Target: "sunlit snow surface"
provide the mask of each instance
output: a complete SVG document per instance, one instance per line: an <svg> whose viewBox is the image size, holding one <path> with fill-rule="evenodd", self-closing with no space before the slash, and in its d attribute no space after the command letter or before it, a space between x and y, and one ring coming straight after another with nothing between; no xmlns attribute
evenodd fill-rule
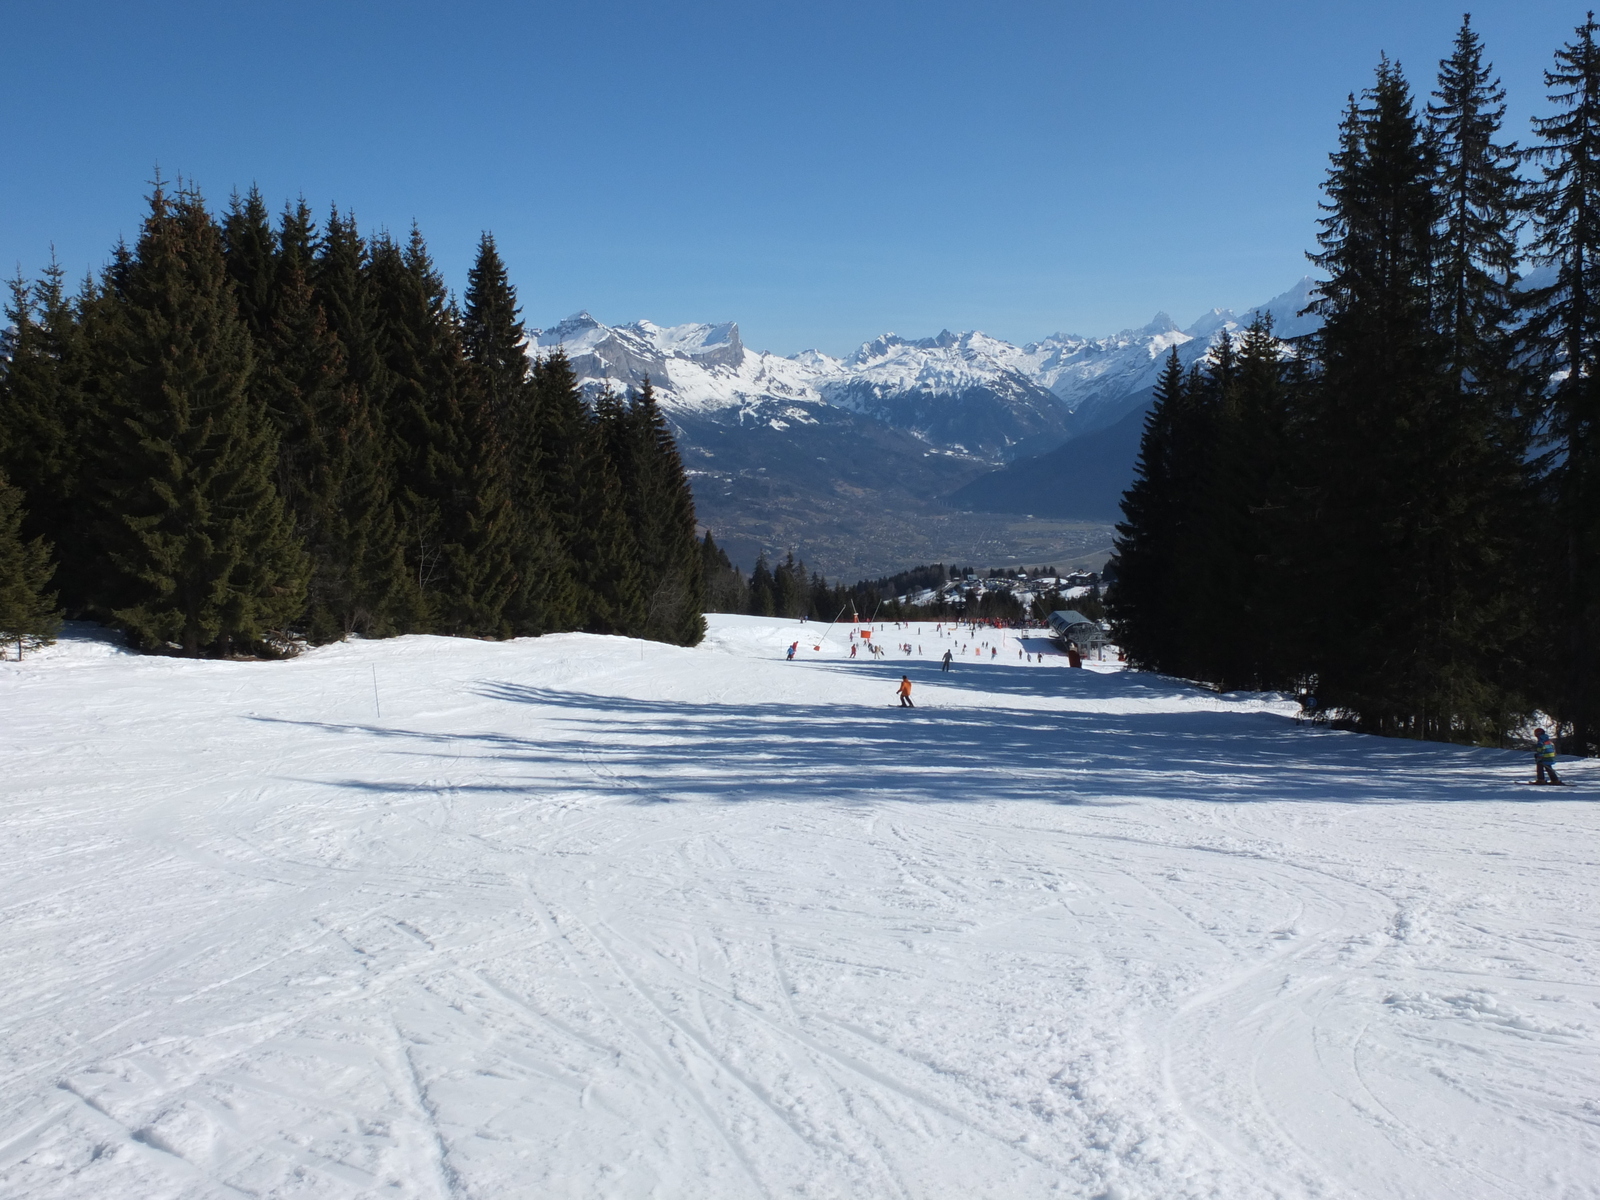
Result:
<svg viewBox="0 0 1600 1200"><path fill-rule="evenodd" d="M1393 742L1303 727L1280 700L1225 701L1154 676L1019 662L1014 640L941 676L932 628L878 634L922 649L875 665L844 660L842 627L816 652L821 627L722 616L693 651L576 634L500 644L419 637L327 647L285 664L233 664L130 657L80 635L0 672L5 747L0 886L0 1194L9 1197L1275 1197L1589 1197L1600 1195L1600 856L1592 765L1567 764L1568 790L1513 787L1531 773L1525 755ZM893 706L901 672L915 680L915 712Z"/></svg>

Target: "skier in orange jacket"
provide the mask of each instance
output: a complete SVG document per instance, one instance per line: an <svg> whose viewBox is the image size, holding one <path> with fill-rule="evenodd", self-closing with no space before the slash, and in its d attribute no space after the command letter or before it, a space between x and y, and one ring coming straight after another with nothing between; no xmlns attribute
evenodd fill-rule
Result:
<svg viewBox="0 0 1600 1200"><path fill-rule="evenodd" d="M898 690L900 701L902 707L916 707L911 699L912 684L908 676L903 675Z"/></svg>

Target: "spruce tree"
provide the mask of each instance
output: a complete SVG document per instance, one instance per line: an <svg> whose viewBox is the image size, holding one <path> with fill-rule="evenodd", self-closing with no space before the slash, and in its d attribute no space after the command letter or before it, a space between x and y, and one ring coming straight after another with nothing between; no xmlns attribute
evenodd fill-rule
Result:
<svg viewBox="0 0 1600 1200"><path fill-rule="evenodd" d="M253 359L250 334L239 318L217 228L196 190L184 189L172 198L158 181L135 253L114 266L102 301L116 311L103 323L95 354L104 424L96 439L103 484L101 546L116 576L112 589L112 615L142 645L172 643L193 656L211 648L225 654L290 625L304 605L306 562L273 482L277 438L269 415L250 402L249 383Z"/></svg>
<svg viewBox="0 0 1600 1200"><path fill-rule="evenodd" d="M1550 625L1542 699L1566 728L1568 749L1587 754L1600 747L1600 509L1600 48L1593 13L1556 54L1554 68L1544 75L1556 113L1533 121L1543 168L1532 198L1536 235L1531 247L1535 262L1556 268L1553 283L1528 295L1532 314L1523 333L1550 381L1537 429L1544 498L1550 509L1550 525L1533 530L1542 618Z"/></svg>
<svg viewBox="0 0 1600 1200"><path fill-rule="evenodd" d="M627 413L628 447L623 491L629 524L639 549L646 612L645 633L647 637L683 645L696 645L704 635L705 586L692 492L674 438L656 400L649 377L632 397Z"/></svg>
<svg viewBox="0 0 1600 1200"><path fill-rule="evenodd" d="M1180 655L1173 669L1184 676L1225 684L1230 650L1227 630L1238 627L1238 575L1236 533L1226 516L1234 500L1228 493L1224 457L1227 427L1235 421L1237 357L1233 336L1224 328L1206 356L1197 361L1172 419L1177 454L1172 465L1171 500L1176 517L1173 582L1182 597L1173 617Z"/></svg>
<svg viewBox="0 0 1600 1200"><path fill-rule="evenodd" d="M1323 447L1315 466L1315 508L1304 553L1314 583L1307 598L1311 625L1319 631L1308 664L1323 707L1355 714L1374 732L1403 733L1410 699L1423 683L1415 657L1416 482L1420 460L1413 423L1442 384L1443 348L1433 329L1434 236L1439 214L1433 190L1434 161L1400 70L1384 59L1374 86L1347 107L1326 184L1316 265L1327 273L1312 306L1324 322L1314 344L1320 367L1311 436Z"/></svg>
<svg viewBox="0 0 1600 1200"><path fill-rule="evenodd" d="M638 482L635 429L626 405L608 388L597 397L583 459L585 516L580 525L580 536L572 551L573 564L591 605L585 627L593 631L643 636L648 615L647 584L638 527L630 510Z"/></svg>
<svg viewBox="0 0 1600 1200"><path fill-rule="evenodd" d="M568 358L559 348L535 362L533 376L540 471L546 505L572 575L572 626L599 632L615 632L643 602L637 560L620 495L620 480L607 447L607 429L619 429L591 416ZM619 406L613 396L605 402L617 418Z"/></svg>
<svg viewBox="0 0 1600 1200"><path fill-rule="evenodd" d="M725 551L714 540L711 532L708 528L700 546L705 611L721 613L744 613L748 605L748 589L742 575L732 563Z"/></svg>
<svg viewBox="0 0 1600 1200"><path fill-rule="evenodd" d="M1436 300L1443 208L1435 148L1398 66L1382 61L1373 87L1348 108L1327 183L1317 265L1327 273L1314 306L1325 322L1314 342L1319 367L1305 432L1315 453L1306 458L1315 492L1302 543L1310 626L1318 632L1308 663L1323 708L1352 715L1373 732L1442 739L1486 737L1503 724L1505 702L1491 676L1492 651L1503 634L1498 606L1485 602L1485 584L1501 567L1494 538L1486 536L1479 486L1487 452L1482 424L1463 418L1463 400Z"/></svg>
<svg viewBox="0 0 1600 1200"><path fill-rule="evenodd" d="M1298 617L1300 582L1292 564L1292 548L1302 540L1298 492L1298 425L1293 378L1268 315L1258 314L1239 340L1231 363L1230 380L1220 412L1212 467L1208 519L1212 526L1204 540L1213 561L1210 675L1222 688L1277 689L1295 685L1303 647Z"/></svg>
<svg viewBox="0 0 1600 1200"><path fill-rule="evenodd" d="M1506 94L1484 58L1482 42L1465 16L1450 57L1440 63L1438 86L1427 112L1438 166L1435 187L1441 211L1435 249L1435 324L1444 337L1448 383L1433 428L1438 531L1432 552L1434 602L1438 620L1494 640L1498 652L1488 657L1467 651L1474 665L1464 671L1451 664L1457 693L1469 698L1455 718L1462 736L1486 738L1509 724L1511 710L1527 705L1525 654L1531 629L1520 558L1528 479L1528 409L1538 381L1517 345L1519 239L1526 212L1526 188L1516 169L1523 156L1513 143L1500 141Z"/></svg>
<svg viewBox="0 0 1600 1200"><path fill-rule="evenodd" d="M1153 402L1145 418L1133 482L1123 495L1114 554L1107 571L1116 578L1108 604L1118 642L1134 665L1159 670L1178 670L1180 614L1176 564L1181 516L1177 486L1184 447L1179 443L1178 428L1188 385L1175 345L1170 351L1155 388Z"/></svg>
<svg viewBox="0 0 1600 1200"><path fill-rule="evenodd" d="M520 318L516 295L491 235L484 233L469 277L462 319L464 345L497 440L503 484L510 501L510 538L515 587L505 609L509 627L518 634L536 634L573 627L575 595L572 572L550 511L548 487L543 477L538 395L532 381L526 349L527 334Z"/></svg>
<svg viewBox="0 0 1600 1200"><path fill-rule="evenodd" d="M804 614L809 609L809 598L806 587L806 574L803 562L797 562L792 551L788 551L784 561L773 570L773 602L776 616L795 618Z"/></svg>
<svg viewBox="0 0 1600 1200"><path fill-rule="evenodd" d="M244 198L234 193L221 223L223 247L229 277L233 284L238 315L253 335L260 337L268 330L275 316L279 249L269 212L257 187L253 186Z"/></svg>
<svg viewBox="0 0 1600 1200"><path fill-rule="evenodd" d="M0 644L14 644L20 660L25 647L48 644L60 628L60 613L55 607L55 595L45 591L55 570L49 546L42 536L28 541L24 535L23 492L10 485L4 473L0 471Z"/></svg>
<svg viewBox="0 0 1600 1200"><path fill-rule="evenodd" d="M517 523L509 486L506 449L493 414L493 400L476 375L462 370L463 424L459 444L465 456L460 473L460 487L447 511L452 531L446 546L451 582L448 628L457 633L504 637L514 635L511 608L521 590L518 569Z"/></svg>
<svg viewBox="0 0 1600 1200"><path fill-rule="evenodd" d="M1505 386L1512 364L1511 328L1515 312L1523 186L1516 169L1520 156L1515 144L1498 141L1505 112L1505 92L1483 58L1483 47L1468 18L1464 18L1450 58L1442 60L1435 100L1427 109L1437 160L1436 188L1441 209L1437 234L1436 307L1450 350L1450 368L1460 390L1486 393Z"/></svg>
<svg viewBox="0 0 1600 1200"><path fill-rule="evenodd" d="M322 308L331 331L339 338L345 356L347 373L373 409L380 409L389 385L378 343L379 315L369 267L368 245L360 234L353 215L331 210L317 243L309 276L316 304Z"/></svg>
<svg viewBox="0 0 1600 1200"><path fill-rule="evenodd" d="M350 373L344 346L331 328L311 282L314 231L308 209L302 202L282 214L274 318L262 346L272 364L283 417L280 426L287 449L280 452L280 477L312 561L306 622L313 641L332 640L358 631L369 635L395 632L406 592L404 561L396 532L383 448L365 395Z"/></svg>
<svg viewBox="0 0 1600 1200"><path fill-rule="evenodd" d="M384 636L412 629L421 603L403 551L394 502L394 455L373 395L382 396L387 378L376 350L374 306L364 271L366 252L353 218L332 212L320 238L314 240L311 217L303 203L285 211L281 223L280 288L287 294L288 325L307 325L312 351L299 366L317 380L323 363L329 376L310 391L322 401L316 408L319 445L325 458L324 472L311 474L318 500L315 532L309 535L316 567L309 596L308 621L319 638L357 631L366 636Z"/></svg>
<svg viewBox="0 0 1600 1200"><path fill-rule="evenodd" d="M750 615L765 616L775 616L775 591L773 575L764 552L759 555L750 577L748 589L748 611Z"/></svg>
<svg viewBox="0 0 1600 1200"><path fill-rule="evenodd" d="M402 517L405 547L421 593L427 626L443 633L500 636L509 632L504 612L515 590L510 502L505 485L503 457L486 395L478 387L465 355L459 314L448 295L420 233L414 226L404 248L386 236L374 240L368 270L376 303L377 341L387 375L384 417L398 469L397 508Z"/></svg>
<svg viewBox="0 0 1600 1200"><path fill-rule="evenodd" d="M0 469L29 497L22 535L27 540L42 537L61 549L62 566L57 578L72 612L84 610L96 575L86 524L86 427L89 420L84 393L84 342L77 312L65 294L62 270L53 262L35 286L15 279L5 314L10 324L0 339Z"/></svg>
<svg viewBox="0 0 1600 1200"><path fill-rule="evenodd" d="M386 233L372 239L366 273L374 305L374 338L383 367L384 387L377 398L393 461L396 511L404 552L419 604L412 628L445 632L442 593L448 590L445 541L448 536L445 507L462 488L459 472L462 419L457 381L450 369L448 321L444 286L425 258L412 257Z"/></svg>

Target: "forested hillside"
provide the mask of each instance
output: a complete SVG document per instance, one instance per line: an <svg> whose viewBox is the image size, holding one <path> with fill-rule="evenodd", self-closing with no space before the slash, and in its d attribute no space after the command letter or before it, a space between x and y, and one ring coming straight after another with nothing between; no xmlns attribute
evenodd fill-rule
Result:
<svg viewBox="0 0 1600 1200"><path fill-rule="evenodd" d="M1323 320L1318 332L1283 343L1265 318L1188 370L1171 356L1144 427L1136 481L1125 497L1109 606L1132 661L1228 688L1297 688L1314 710L1376 732L1453 740L1497 741L1540 712L1558 723L1568 748L1587 754L1600 745L1600 446L1595 439L1600 403L1600 224L1600 50L1591 16L1547 72L1552 115L1534 121L1535 145L1521 150L1503 134L1504 96L1470 22L1464 23L1429 101L1417 100L1399 66L1387 60L1345 113L1327 177L1312 311ZM1550 281L1531 288L1520 277L1531 265Z"/></svg>
<svg viewBox="0 0 1600 1200"><path fill-rule="evenodd" d="M300 642L417 632L496 637L580 628L694 644L703 634L702 583L692 498L676 448L648 385L588 402L559 350L530 361L516 296L491 236L484 235L460 305L448 294L420 233L361 235L352 217L334 210L319 228L304 202L286 207L275 222L255 190L214 217L195 188L155 185L137 243L116 247L109 267L71 294L54 266L37 282L13 281L0 367L0 569L0 632L23 641L48 637L59 611L116 624L139 646L193 654L282 653Z"/></svg>

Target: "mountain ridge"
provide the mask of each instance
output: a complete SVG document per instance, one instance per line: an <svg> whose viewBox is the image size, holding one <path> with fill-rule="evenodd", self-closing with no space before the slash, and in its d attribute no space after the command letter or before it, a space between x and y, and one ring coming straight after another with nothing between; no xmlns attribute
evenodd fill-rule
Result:
<svg viewBox="0 0 1600 1200"><path fill-rule="evenodd" d="M1302 316L1312 282L1308 276L1287 291L1242 315L1212 308L1184 330L1164 311L1144 326L1098 337L1059 333L1020 346L978 331L941 331L932 337L909 338L887 331L840 359L813 348L787 357L747 348L734 321L663 326L644 320L609 327L584 311L530 334L531 350L565 350L586 390L637 388L649 376L665 413L742 419L737 414L772 403L826 404L851 410L912 434L937 450L997 465L1119 421L1140 389L1151 385L1166 353L1175 346L1186 364L1202 356L1224 331L1236 333L1258 312L1271 312L1280 335L1291 337L1315 328L1315 319Z"/></svg>
<svg viewBox="0 0 1600 1200"><path fill-rule="evenodd" d="M1296 336L1316 326L1302 316L1312 281L1306 280L1244 315L1212 308L1184 330L1164 311L1144 326L1097 338L1060 333L1020 346L978 331L943 331L915 339L886 331L839 358L814 349L785 357L746 347L736 321L661 326L645 320L610 327L584 311L529 335L531 352L565 351L586 393L637 388L650 378L689 472L700 522L744 565L793 550L828 574L867 577L927 562L1089 561L1109 548L1117 500L1131 475L1139 421L1163 359L1173 346L1186 366L1206 354L1224 331L1237 332L1258 312L1270 312L1281 335Z"/></svg>

